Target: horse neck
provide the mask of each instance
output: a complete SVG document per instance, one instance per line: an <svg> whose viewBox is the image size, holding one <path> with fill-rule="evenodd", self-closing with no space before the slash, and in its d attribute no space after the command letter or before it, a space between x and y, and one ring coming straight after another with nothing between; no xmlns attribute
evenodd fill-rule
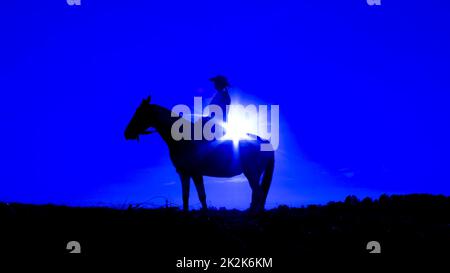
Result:
<svg viewBox="0 0 450 273"><path fill-rule="evenodd" d="M158 105L154 105L153 110L151 114L155 119L155 123L154 127L156 130L158 132L169 147L169 148L175 144L175 140L172 137L171 132L172 124L180 117L172 117L172 113L170 110Z"/></svg>

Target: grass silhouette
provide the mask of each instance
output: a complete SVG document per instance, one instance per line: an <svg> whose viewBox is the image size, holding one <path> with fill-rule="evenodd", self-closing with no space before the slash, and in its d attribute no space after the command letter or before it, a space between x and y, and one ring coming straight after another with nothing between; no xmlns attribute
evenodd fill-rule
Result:
<svg viewBox="0 0 450 273"><path fill-rule="evenodd" d="M43 205L12 204L0 203L0 214L2 226L0 250L4 253L22 255L35 248L39 254L67 255L66 243L73 240L80 242L83 256L117 255L130 256L145 256L150 260L163 266L172 266L178 257L273 257L276 262L288 265L300 257L311 255L353 255L360 256L369 255L365 245L370 241L380 241L383 255L405 255L422 253L427 254L433 253L442 254L449 253L447 244L450 240L450 196L415 194L413 195L383 195L374 201L367 197L361 201L351 195L342 202L331 202L324 206L314 205L301 208L293 208L282 206L257 215L237 210L212 209L207 212L193 211L186 213L176 208L145 209L131 206L127 209L90 208Z"/></svg>

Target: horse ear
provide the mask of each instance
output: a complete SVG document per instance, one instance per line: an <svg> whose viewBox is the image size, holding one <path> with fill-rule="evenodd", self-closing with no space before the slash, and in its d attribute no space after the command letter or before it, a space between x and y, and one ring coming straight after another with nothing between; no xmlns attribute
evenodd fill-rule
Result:
<svg viewBox="0 0 450 273"><path fill-rule="evenodd" d="M143 99L143 103L145 103L149 104L151 100L151 96L149 96L145 99Z"/></svg>

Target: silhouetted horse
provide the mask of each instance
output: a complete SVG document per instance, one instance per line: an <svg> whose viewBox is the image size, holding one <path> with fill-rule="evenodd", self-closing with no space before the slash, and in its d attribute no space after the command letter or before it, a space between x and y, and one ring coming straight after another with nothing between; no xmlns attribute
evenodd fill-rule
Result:
<svg viewBox="0 0 450 273"><path fill-rule="evenodd" d="M260 151L260 144L269 142L258 137L254 140L240 140L238 145L234 145L233 141L229 140L174 140L171 135L172 124L181 117L177 115L173 117L171 111L161 106L150 103L150 97L144 99L132 118L125 131L125 139L130 140L139 140L139 135L151 133L146 130L151 127L156 129L169 147L171 161L180 177L182 185L183 209L188 210L190 178L193 179L203 209L207 209L206 196L204 187L203 176L222 177L232 177L244 173L249 182L252 192L251 210L256 211L263 210L271 182L274 168L274 151ZM192 122L191 129L195 128ZM261 185L260 180L263 174Z"/></svg>

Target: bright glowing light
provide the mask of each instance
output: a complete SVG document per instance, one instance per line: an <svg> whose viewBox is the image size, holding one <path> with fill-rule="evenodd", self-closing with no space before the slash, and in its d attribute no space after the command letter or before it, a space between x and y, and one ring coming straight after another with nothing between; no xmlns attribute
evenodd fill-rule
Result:
<svg viewBox="0 0 450 273"><path fill-rule="evenodd" d="M227 118L227 122L221 125L225 128L225 134L221 140L232 140L234 144L238 144L239 140L250 139L248 134L252 134L257 135L257 116L249 114L239 110L235 110L231 108Z"/></svg>

